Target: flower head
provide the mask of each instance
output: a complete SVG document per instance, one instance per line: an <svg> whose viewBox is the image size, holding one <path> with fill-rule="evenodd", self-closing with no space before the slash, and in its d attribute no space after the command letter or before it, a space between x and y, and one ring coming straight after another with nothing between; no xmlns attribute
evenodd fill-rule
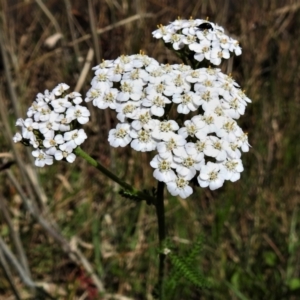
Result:
<svg viewBox="0 0 300 300"><path fill-rule="evenodd" d="M205 59L215 65L219 65L223 59L229 59L232 52L234 52L236 56L241 54L241 48L236 40L226 35L222 27L206 20L197 19L183 20L180 19L173 22L166 26L160 25L157 30L152 32L153 37L157 39L162 39L167 44L171 44L174 50L180 50L184 51L184 49L194 54L194 59L200 62Z"/></svg>
<svg viewBox="0 0 300 300"><path fill-rule="evenodd" d="M105 87L104 91L95 88L96 79L92 79L92 87L87 94L86 101L93 101L94 105L102 109L109 108L117 111L117 117L120 122L115 129L110 130L108 140L112 147L123 147L130 145L135 151L158 151L149 164L154 168L153 175L157 180L165 182L170 193L184 198L192 194L192 189L189 185L190 179L197 177L200 186L215 189L221 187L226 179L232 181L238 180L243 169L240 157L242 151L249 151L248 139L235 120L243 114L246 106L250 101L231 77L222 73L220 69L202 68L194 70L184 65L163 65L143 54L124 56L101 66L101 73L99 67L95 67L95 76L99 82L99 74L102 74L101 84ZM222 52L222 57L226 57L231 39L225 36L222 28L212 23L208 25L200 20L183 20L162 28L153 34L158 37L165 36L165 42L172 43L174 48L189 47L195 50L195 54L208 55L198 48L207 46L207 53L212 53L217 49ZM175 31L180 31L182 35L171 35ZM118 78L108 75L117 72ZM189 41L183 39L185 35L189 37ZM210 54L206 59L214 59ZM105 99L105 95L111 95ZM169 117L175 115L174 119Z"/></svg>
<svg viewBox="0 0 300 300"><path fill-rule="evenodd" d="M47 89L44 94L38 93L37 97L27 112L28 119L18 119L16 125L22 127L22 134L18 133L13 138L14 142L21 142L26 145L31 145L36 149L31 153L35 158L35 166L42 167L52 164L54 159L59 160L64 159L70 163L74 161L76 157L73 152L75 148L82 144L87 137L83 129L78 129L78 124L84 124L88 122L90 113L84 106L79 105L82 101L81 94L74 92L67 94L66 92L69 88L68 84L60 83L50 93Z"/></svg>

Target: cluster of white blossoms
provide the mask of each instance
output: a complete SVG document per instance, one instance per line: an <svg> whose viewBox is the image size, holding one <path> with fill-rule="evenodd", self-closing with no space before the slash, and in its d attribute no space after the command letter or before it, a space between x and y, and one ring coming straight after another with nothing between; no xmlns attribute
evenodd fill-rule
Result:
<svg viewBox="0 0 300 300"><path fill-rule="evenodd" d="M18 133L13 137L14 142L21 142L26 145L31 145L35 150L31 152L35 159L35 165L42 168L46 165L52 165L54 159L59 160L63 159L71 163L75 160L76 156L73 152L75 148L83 143L87 136L83 129L78 129L78 124L86 124L89 120L90 113L86 107L79 105L83 101L80 93L74 92L67 94L66 92L69 88L68 84L61 83L50 92L47 90L43 93L39 93L27 112L27 118L24 120L20 118L17 120L16 125L21 127L22 133Z"/></svg>
<svg viewBox="0 0 300 300"><path fill-rule="evenodd" d="M248 137L237 124L236 119L243 115L247 104L250 100L231 77L224 74L218 69L208 68L193 69L185 65L161 65L154 59L142 54L127 56L122 56L114 60L107 60L93 68L95 75L85 99L86 102L92 101L93 105L101 109L109 108L116 111L119 122L115 129L110 130L108 140L112 147L124 147L129 145L137 151L158 151L150 163L154 170L153 175L157 180L165 182L170 193L185 198L192 194L193 190L189 183L195 177L201 187L208 187L213 190L222 186L225 180L235 181L239 179L243 168L241 158L241 152L249 151ZM175 114L176 118L170 119ZM191 26L186 28L192 30Z"/></svg>
<svg viewBox="0 0 300 300"><path fill-rule="evenodd" d="M198 19L192 19L186 20L182 19L178 19L166 26L159 25L157 30L153 31L153 38L162 39L166 44L170 43L174 50L183 52L186 50L194 53L194 59L200 62L205 59L210 61L213 65L220 65L222 58L226 59L230 58L230 52L234 52L237 56L241 54L241 48L239 45L238 41L226 35L222 27L206 20Z"/></svg>

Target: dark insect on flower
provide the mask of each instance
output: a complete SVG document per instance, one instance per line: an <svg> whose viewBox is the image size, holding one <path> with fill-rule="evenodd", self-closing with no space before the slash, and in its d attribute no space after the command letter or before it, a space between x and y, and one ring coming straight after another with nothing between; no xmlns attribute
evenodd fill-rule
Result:
<svg viewBox="0 0 300 300"><path fill-rule="evenodd" d="M198 29L202 31L206 30L213 29L212 25L210 23L204 22L206 23L203 23L196 27L198 28Z"/></svg>

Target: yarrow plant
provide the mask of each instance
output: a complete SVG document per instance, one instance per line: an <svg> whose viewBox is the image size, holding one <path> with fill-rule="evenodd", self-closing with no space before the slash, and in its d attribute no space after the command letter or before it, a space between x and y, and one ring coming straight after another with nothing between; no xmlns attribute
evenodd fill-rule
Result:
<svg viewBox="0 0 300 300"><path fill-rule="evenodd" d="M251 101L240 88L231 75L224 74L220 69L211 67L200 67L200 63L205 60L214 65L220 65L222 59L228 59L232 54L241 55L241 48L237 41L226 35L222 27L206 20L196 19L179 19L166 26L160 25L153 33L154 38L163 40L166 46L174 50L182 59L185 64L162 64L142 52L134 55L123 55L114 60L105 60L93 68L94 76L91 82L91 87L86 94L84 102L91 102L100 109L111 109L115 111L118 124L109 132L108 141L112 147L130 147L139 152L154 152L150 165L153 169L153 176L158 182L157 191L152 196L148 193L140 192L121 180L81 150L80 146L87 137L81 126L89 121L90 112L82 104L83 100L80 94L76 92L68 94L69 85L61 83L50 92L39 93L27 113L27 119L18 119L16 125L21 127L22 131L14 136L14 141L33 146L32 154L35 158L35 166L42 167L52 164L54 160L64 160L72 164L78 154L109 177L119 183L126 191L122 194L138 200L145 199L156 207L158 217L160 246L162 247L165 238L164 225L163 188L165 184L171 195L187 199L193 192L190 181L197 182L201 188L208 187L212 190L218 189L227 181L236 182L244 169L240 153L249 151L248 135L239 126L237 121L245 112L246 105ZM165 253L160 253L159 291L162 295L163 261Z"/></svg>
<svg viewBox="0 0 300 300"><path fill-rule="evenodd" d="M238 125L236 121L244 112L247 104L250 100L239 88L238 84L229 76L222 73L220 69L206 68L193 69L185 65L163 65L144 54L122 56L112 61L104 61L94 68L95 76L92 81L92 86L88 92L85 102L93 101L93 105L101 109L111 108L116 111L119 122L115 129L111 129L108 140L112 147L123 147L130 145L135 151L153 151L157 152L150 164L154 169L153 176L159 181L165 182L170 193L185 198L191 195L193 191L188 182L196 176L200 187L208 187L213 190L222 186L225 180L234 181L238 180L243 169L241 158L241 151L249 151L248 137ZM176 111L175 120L170 119L172 115L171 109Z"/></svg>
<svg viewBox="0 0 300 300"><path fill-rule="evenodd" d="M73 153L76 148L83 143L87 136L84 129L78 129L79 125L86 124L89 120L90 113L86 107L80 105L83 101L80 93L74 92L67 94L69 87L67 84L61 83L50 92L47 90L43 93L38 93L36 99L29 108L27 112L27 118L24 120L20 118L17 120L16 125L21 127L22 133L18 133L13 137L14 142L21 142L26 145L31 145L34 149L31 154L35 157L35 165L42 168L46 165L52 165L54 160L65 160L72 164L77 156Z"/></svg>
<svg viewBox="0 0 300 300"><path fill-rule="evenodd" d="M238 41L226 35L223 28L207 20L195 19L190 18L189 20L178 19L166 26L159 25L157 30L153 32L153 37L159 39L163 39L164 43L178 52L181 57L191 58L191 54L193 54L194 59L199 62L203 61L205 59L216 65L220 65L223 58L226 59L230 58L230 52L234 52L236 56L241 54L241 48L239 45Z"/></svg>

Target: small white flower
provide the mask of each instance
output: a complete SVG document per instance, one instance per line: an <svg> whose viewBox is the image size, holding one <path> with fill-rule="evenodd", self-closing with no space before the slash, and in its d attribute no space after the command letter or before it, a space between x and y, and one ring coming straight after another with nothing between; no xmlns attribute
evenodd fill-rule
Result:
<svg viewBox="0 0 300 300"><path fill-rule="evenodd" d="M180 135L174 133L170 133L164 140L163 142L159 142L157 145L157 150L161 158L166 158L171 157L175 155L180 157L184 151L184 146L186 142L185 138Z"/></svg>
<svg viewBox="0 0 300 300"><path fill-rule="evenodd" d="M79 92L73 92L67 95L67 97L76 105L77 105L83 102L81 95Z"/></svg>
<svg viewBox="0 0 300 300"><path fill-rule="evenodd" d="M239 56L242 52L241 47L239 45L238 41L234 40L235 39L230 39L230 44L229 49L230 51L234 51L235 53L235 55Z"/></svg>
<svg viewBox="0 0 300 300"><path fill-rule="evenodd" d="M56 113L61 113L65 112L67 108L68 108L73 105L72 104L67 98L58 98L60 99L52 100L51 103L50 103Z"/></svg>
<svg viewBox="0 0 300 300"><path fill-rule="evenodd" d="M73 152L72 154L72 149L65 148L67 149L63 150L56 150L54 154L55 159L58 160L66 159L69 163L73 163L75 161L76 157L76 156Z"/></svg>
<svg viewBox="0 0 300 300"><path fill-rule="evenodd" d="M15 134L13 138L14 143L16 143L22 141L22 137L20 133L19 132Z"/></svg>
<svg viewBox="0 0 300 300"><path fill-rule="evenodd" d="M222 60L222 58L228 59L230 58L230 54L228 50L229 49L222 49L221 47L217 46L213 47L212 51L211 49L211 54L210 61L215 65L220 65Z"/></svg>
<svg viewBox="0 0 300 300"><path fill-rule="evenodd" d="M92 88L103 91L105 91L113 87L113 83L110 81L105 82L94 80L95 78L95 76L91 83L92 84Z"/></svg>
<svg viewBox="0 0 300 300"><path fill-rule="evenodd" d="M201 139L205 138L207 134L207 130L205 129L206 125L201 118L201 116L195 116L190 120L186 120L184 123L185 127L183 127L178 130L178 134L182 135L185 138L189 137L187 136L193 137L197 136L196 137L201 140Z"/></svg>
<svg viewBox="0 0 300 300"><path fill-rule="evenodd" d="M236 89L236 88L232 82L225 80L221 80L217 82L218 88L218 92L221 97L222 95L224 99L228 101L231 99L232 99L232 93L234 93Z"/></svg>
<svg viewBox="0 0 300 300"><path fill-rule="evenodd" d="M229 101L227 102L228 101L222 103L222 108L223 106L224 111L228 117L230 117L234 119L237 119L241 116L239 115L243 115L245 111L246 105L243 103L237 98L234 98Z"/></svg>
<svg viewBox="0 0 300 300"><path fill-rule="evenodd" d="M217 136L230 142L232 142L236 141L238 133L240 128L237 124L236 121L230 118L219 118L220 122L218 124L218 128L216 131Z"/></svg>
<svg viewBox="0 0 300 300"><path fill-rule="evenodd" d="M179 195L180 197L184 199L188 197L193 193L193 189L189 186L189 180L192 178L189 176L179 176L173 180L166 183L168 191L172 194L171 195L175 196Z"/></svg>
<svg viewBox="0 0 300 300"><path fill-rule="evenodd" d="M239 89L238 89L234 91L233 90L232 95L233 97L237 97L240 101L242 103L243 103L246 107L247 103L251 103L252 102L251 99L250 99L245 95L244 91L243 91Z"/></svg>
<svg viewBox="0 0 300 300"><path fill-rule="evenodd" d="M63 144L65 141L62 135L60 134L55 135L55 132L53 131L51 131L46 134L45 135L45 140L44 138L43 143L44 147L48 148L55 147L60 144Z"/></svg>
<svg viewBox="0 0 300 300"><path fill-rule="evenodd" d="M114 64L122 65L122 69L123 68L125 72L128 72L132 70L133 68L133 57L131 56L125 55L121 55L121 56L117 58L114 62Z"/></svg>
<svg viewBox="0 0 300 300"><path fill-rule="evenodd" d="M150 107L151 114L159 117L163 116L164 112L164 108L166 104L171 103L171 101L166 97L160 94L155 94L148 95L147 98L142 101L142 105L146 107Z"/></svg>
<svg viewBox="0 0 300 300"><path fill-rule="evenodd" d="M136 68L140 68L144 67L146 68L150 66L158 66L159 64L155 59L147 56L148 55L142 54L137 54L132 56L134 57L133 61L133 66Z"/></svg>
<svg viewBox="0 0 300 300"><path fill-rule="evenodd" d="M68 84L62 83L60 84L59 84L53 89L52 93L56 96L61 96L65 91L69 89L70 86L66 85Z"/></svg>
<svg viewBox="0 0 300 300"><path fill-rule="evenodd" d="M48 103L55 99L55 96L53 92L49 92L49 90L45 90L44 93L45 94L39 93L37 94L35 103Z"/></svg>
<svg viewBox="0 0 300 300"><path fill-rule="evenodd" d="M44 106L39 107L37 112L34 115L34 120L37 122L42 121L40 122L44 122L48 120L50 116L51 111L52 111L48 105L46 104L42 105Z"/></svg>
<svg viewBox="0 0 300 300"><path fill-rule="evenodd" d="M208 60L210 60L211 52L210 43L211 42L207 40L203 40L200 44L196 43L192 44L189 45L189 49L195 52L194 58L198 61L201 62L204 58Z"/></svg>
<svg viewBox="0 0 300 300"><path fill-rule="evenodd" d="M101 99L105 91L110 90L107 88L103 89L97 88L92 87L87 93L86 95L85 102L88 102L93 101L93 105L96 106L98 99ZM94 101L95 101L97 102L94 103Z"/></svg>
<svg viewBox="0 0 300 300"><path fill-rule="evenodd" d="M64 135L64 139L67 143L67 145L74 149L78 146L82 144L87 137L87 136L83 129L76 129L74 130L69 132L65 132Z"/></svg>
<svg viewBox="0 0 300 300"><path fill-rule="evenodd" d="M204 154L208 156L213 157L218 161L224 161L227 157L227 151L228 147L229 147L227 142L214 136L209 136L206 138L207 146L204 150Z"/></svg>
<svg viewBox="0 0 300 300"><path fill-rule="evenodd" d="M116 104L116 112L118 112L117 117L119 121L124 122L126 118L134 119L138 118L138 108L140 107L140 103L135 101L128 101L120 104Z"/></svg>
<svg viewBox="0 0 300 300"><path fill-rule="evenodd" d="M209 162L201 167L199 176L197 178L198 182L201 187L208 187L212 190L219 188L223 185L225 178L226 175L224 170L221 170L220 165L221 164L211 163L213 162Z"/></svg>
<svg viewBox="0 0 300 300"><path fill-rule="evenodd" d="M178 113L187 114L191 111L193 111L197 110L201 103L200 97L198 96L193 92L190 92L182 94L177 94L173 95L173 102L179 104L177 108Z"/></svg>
<svg viewBox="0 0 300 300"><path fill-rule="evenodd" d="M196 124L198 124L198 128L199 127L203 126L201 131L199 131L196 133L196 137L201 140L202 139L208 134L216 132L218 129L217 124L219 124L220 123L219 118L221 118L222 117L218 117L212 113L210 114L206 114L203 116L198 115L192 118L192 121ZM204 122L204 127L203 125Z"/></svg>
<svg viewBox="0 0 300 300"><path fill-rule="evenodd" d="M34 148L38 148L40 145L40 144L35 135L34 135L30 138L29 142Z"/></svg>
<svg viewBox="0 0 300 300"><path fill-rule="evenodd" d="M66 114L60 114L58 117L57 122L59 122L59 128L58 130L63 132L70 131L70 125L68 125L72 122L72 118L70 117L67 118L65 115Z"/></svg>
<svg viewBox="0 0 300 300"><path fill-rule="evenodd" d="M214 84L214 82L209 80L207 80L200 83L196 83L195 88L196 94L199 95L200 99L200 106L201 104L204 111L211 110L213 109L213 107L220 104L220 101L218 95L218 90Z"/></svg>
<svg viewBox="0 0 300 300"><path fill-rule="evenodd" d="M151 137L151 132L147 130L143 129L142 129L138 131L132 130L130 133L130 135L133 139L131 143L131 146L134 150L143 152L155 150L157 142Z"/></svg>
<svg viewBox="0 0 300 300"><path fill-rule="evenodd" d="M166 84L164 82L160 82L160 83L149 84L147 85L149 86L145 87L145 91L148 95L153 94L164 94L164 92L166 88Z"/></svg>
<svg viewBox="0 0 300 300"><path fill-rule="evenodd" d="M34 129L38 129L39 127L38 123L35 122L30 118L25 119L25 121L21 118L17 120L16 125L22 127L22 137L26 139L31 139L34 135L33 131Z"/></svg>
<svg viewBox="0 0 300 300"><path fill-rule="evenodd" d="M135 83L140 84L142 80L142 82L148 82L149 80L149 73L142 69L134 69L124 74L122 79L125 80L129 80L133 82L135 85Z"/></svg>
<svg viewBox="0 0 300 300"><path fill-rule="evenodd" d="M166 35L170 32L169 26L167 26L159 25L157 30L156 30L152 32L153 36L154 37L158 39L161 38Z"/></svg>
<svg viewBox="0 0 300 300"><path fill-rule="evenodd" d="M160 140L169 140L170 134L171 134L178 130L179 128L178 124L174 120L162 121L155 120L155 122L151 123L155 126L152 129L152 135L155 139Z"/></svg>
<svg viewBox="0 0 300 300"><path fill-rule="evenodd" d="M162 158L158 155L156 155L149 164L155 169L153 173L154 178L155 178L160 181L164 182L168 182L176 179L176 177L175 172L171 169L176 167L176 163L175 165L171 157L164 159Z"/></svg>
<svg viewBox="0 0 300 300"><path fill-rule="evenodd" d="M241 151L237 148L239 147L239 143L237 141L235 142L231 142L229 143L229 147L227 149L228 157L232 158L233 159L237 159L241 157Z"/></svg>
<svg viewBox="0 0 300 300"><path fill-rule="evenodd" d="M124 147L130 143L132 139L130 135L130 125L127 123L118 123L116 129L112 129L109 131L109 135L108 140L111 146L116 147Z"/></svg>
<svg viewBox="0 0 300 300"><path fill-rule="evenodd" d="M207 79L207 75L204 68L201 69L193 70L187 74L186 79L189 82L194 83L201 82Z"/></svg>
<svg viewBox="0 0 300 300"><path fill-rule="evenodd" d="M136 120L132 120L134 121L131 123L132 128L138 131L143 128L145 129L149 129L151 125L150 126L150 121L153 121L150 114L150 110L147 108L142 108L136 111Z"/></svg>
<svg viewBox="0 0 300 300"><path fill-rule="evenodd" d="M240 174L244 169L242 163L243 162L239 159L231 159L233 160L228 160L222 163L220 168L224 171L224 176L225 180L229 180L232 182L234 182L240 179Z"/></svg>
<svg viewBox="0 0 300 300"><path fill-rule="evenodd" d="M182 42L184 36L180 34L172 33L174 34L167 35L163 37L163 38L166 43L171 42L174 49L175 50L179 50L183 48L184 46L183 40Z"/></svg>
<svg viewBox="0 0 300 300"><path fill-rule="evenodd" d="M149 84L159 85L163 80L164 79L163 74L164 76L164 70L159 66L152 65L146 68L147 72L147 76L144 80L144 82L146 78L148 83L149 81Z"/></svg>
<svg viewBox="0 0 300 300"><path fill-rule="evenodd" d="M191 178L195 176L197 170L200 170L201 166L204 164L204 160L199 156L197 156L189 155L186 151L182 151L181 155L179 156L174 156L174 160L177 164L176 169L177 174L181 175L182 176L187 176L191 177Z"/></svg>
<svg viewBox="0 0 300 300"><path fill-rule="evenodd" d="M104 69L97 69L95 72L95 76L92 81L92 85L94 85L98 83L99 82L105 83L109 86L112 85L108 82L111 81L111 74L108 69L102 68Z"/></svg>
<svg viewBox="0 0 300 300"><path fill-rule="evenodd" d="M30 118L34 117L35 114L45 105L46 105L46 102L44 100L43 94L38 93L43 96L41 97L37 97L36 101L33 101L32 105L29 108L27 112L27 116Z"/></svg>
<svg viewBox="0 0 300 300"><path fill-rule="evenodd" d="M118 90L114 88L112 88L103 93L103 95L98 97L93 100L93 105L96 106L101 109L105 109L109 107L111 109L116 109L116 99L118 94Z"/></svg>
<svg viewBox="0 0 300 300"><path fill-rule="evenodd" d="M110 80L113 82L120 82L122 78L122 74L125 72L124 67L122 64L118 64L114 63L114 65L109 71Z"/></svg>
<svg viewBox="0 0 300 300"><path fill-rule="evenodd" d="M213 22L208 22L206 21L199 25L200 28L203 24L203 23L210 24L211 28L209 29L200 30L196 31L196 34L201 43L205 42L203 41L208 41L210 42L216 39L215 24L211 23Z"/></svg>
<svg viewBox="0 0 300 300"><path fill-rule="evenodd" d="M130 80L121 80L121 88L120 86L121 91L118 95L117 98L117 100L122 102L127 101L130 99L131 99L135 101L140 100L142 95L143 84L142 80L137 80L134 82Z"/></svg>
<svg viewBox="0 0 300 300"><path fill-rule="evenodd" d="M243 152L248 152L250 147L251 147L249 143L248 142L248 137L247 133L242 132L241 128L238 132L238 134L237 141Z"/></svg>
<svg viewBox="0 0 300 300"><path fill-rule="evenodd" d="M98 65L92 68L92 70L95 70L109 68L113 67L113 60L105 60L103 59L101 63Z"/></svg>
<svg viewBox="0 0 300 300"><path fill-rule="evenodd" d="M191 84L185 80L185 78L183 74L174 71L172 75L173 76L165 76L166 90L165 88L164 94L168 96L171 96L175 94L181 94L181 93L190 91L191 87Z"/></svg>
<svg viewBox="0 0 300 300"><path fill-rule="evenodd" d="M52 165L53 163L53 156L48 155L42 150L39 149L32 151L32 155L36 158L35 163L36 166L40 167L44 167L46 165Z"/></svg>
<svg viewBox="0 0 300 300"><path fill-rule="evenodd" d="M186 153L190 156L195 158L197 162L198 161L204 161L204 151L207 147L208 143L207 143L206 139L203 141L199 141L199 140L195 143L191 142L187 143L183 146L185 146ZM178 154L177 156L179 156Z"/></svg>
<svg viewBox="0 0 300 300"><path fill-rule="evenodd" d="M54 111L51 111L47 120L43 122L40 122L38 127L39 129L42 134L45 134L50 131L54 131L58 130L60 125L59 122L59 114Z"/></svg>
<svg viewBox="0 0 300 300"><path fill-rule="evenodd" d="M184 37L183 35L182 41L185 45L189 45L197 42L197 37L193 34L189 34L191 33L186 30L185 30L182 32L186 35Z"/></svg>
<svg viewBox="0 0 300 300"><path fill-rule="evenodd" d="M81 124L86 124L89 120L90 113L88 109L85 107L78 105L74 106L72 106L67 109L66 114L66 118L71 118L72 120L76 120L75 119Z"/></svg>

